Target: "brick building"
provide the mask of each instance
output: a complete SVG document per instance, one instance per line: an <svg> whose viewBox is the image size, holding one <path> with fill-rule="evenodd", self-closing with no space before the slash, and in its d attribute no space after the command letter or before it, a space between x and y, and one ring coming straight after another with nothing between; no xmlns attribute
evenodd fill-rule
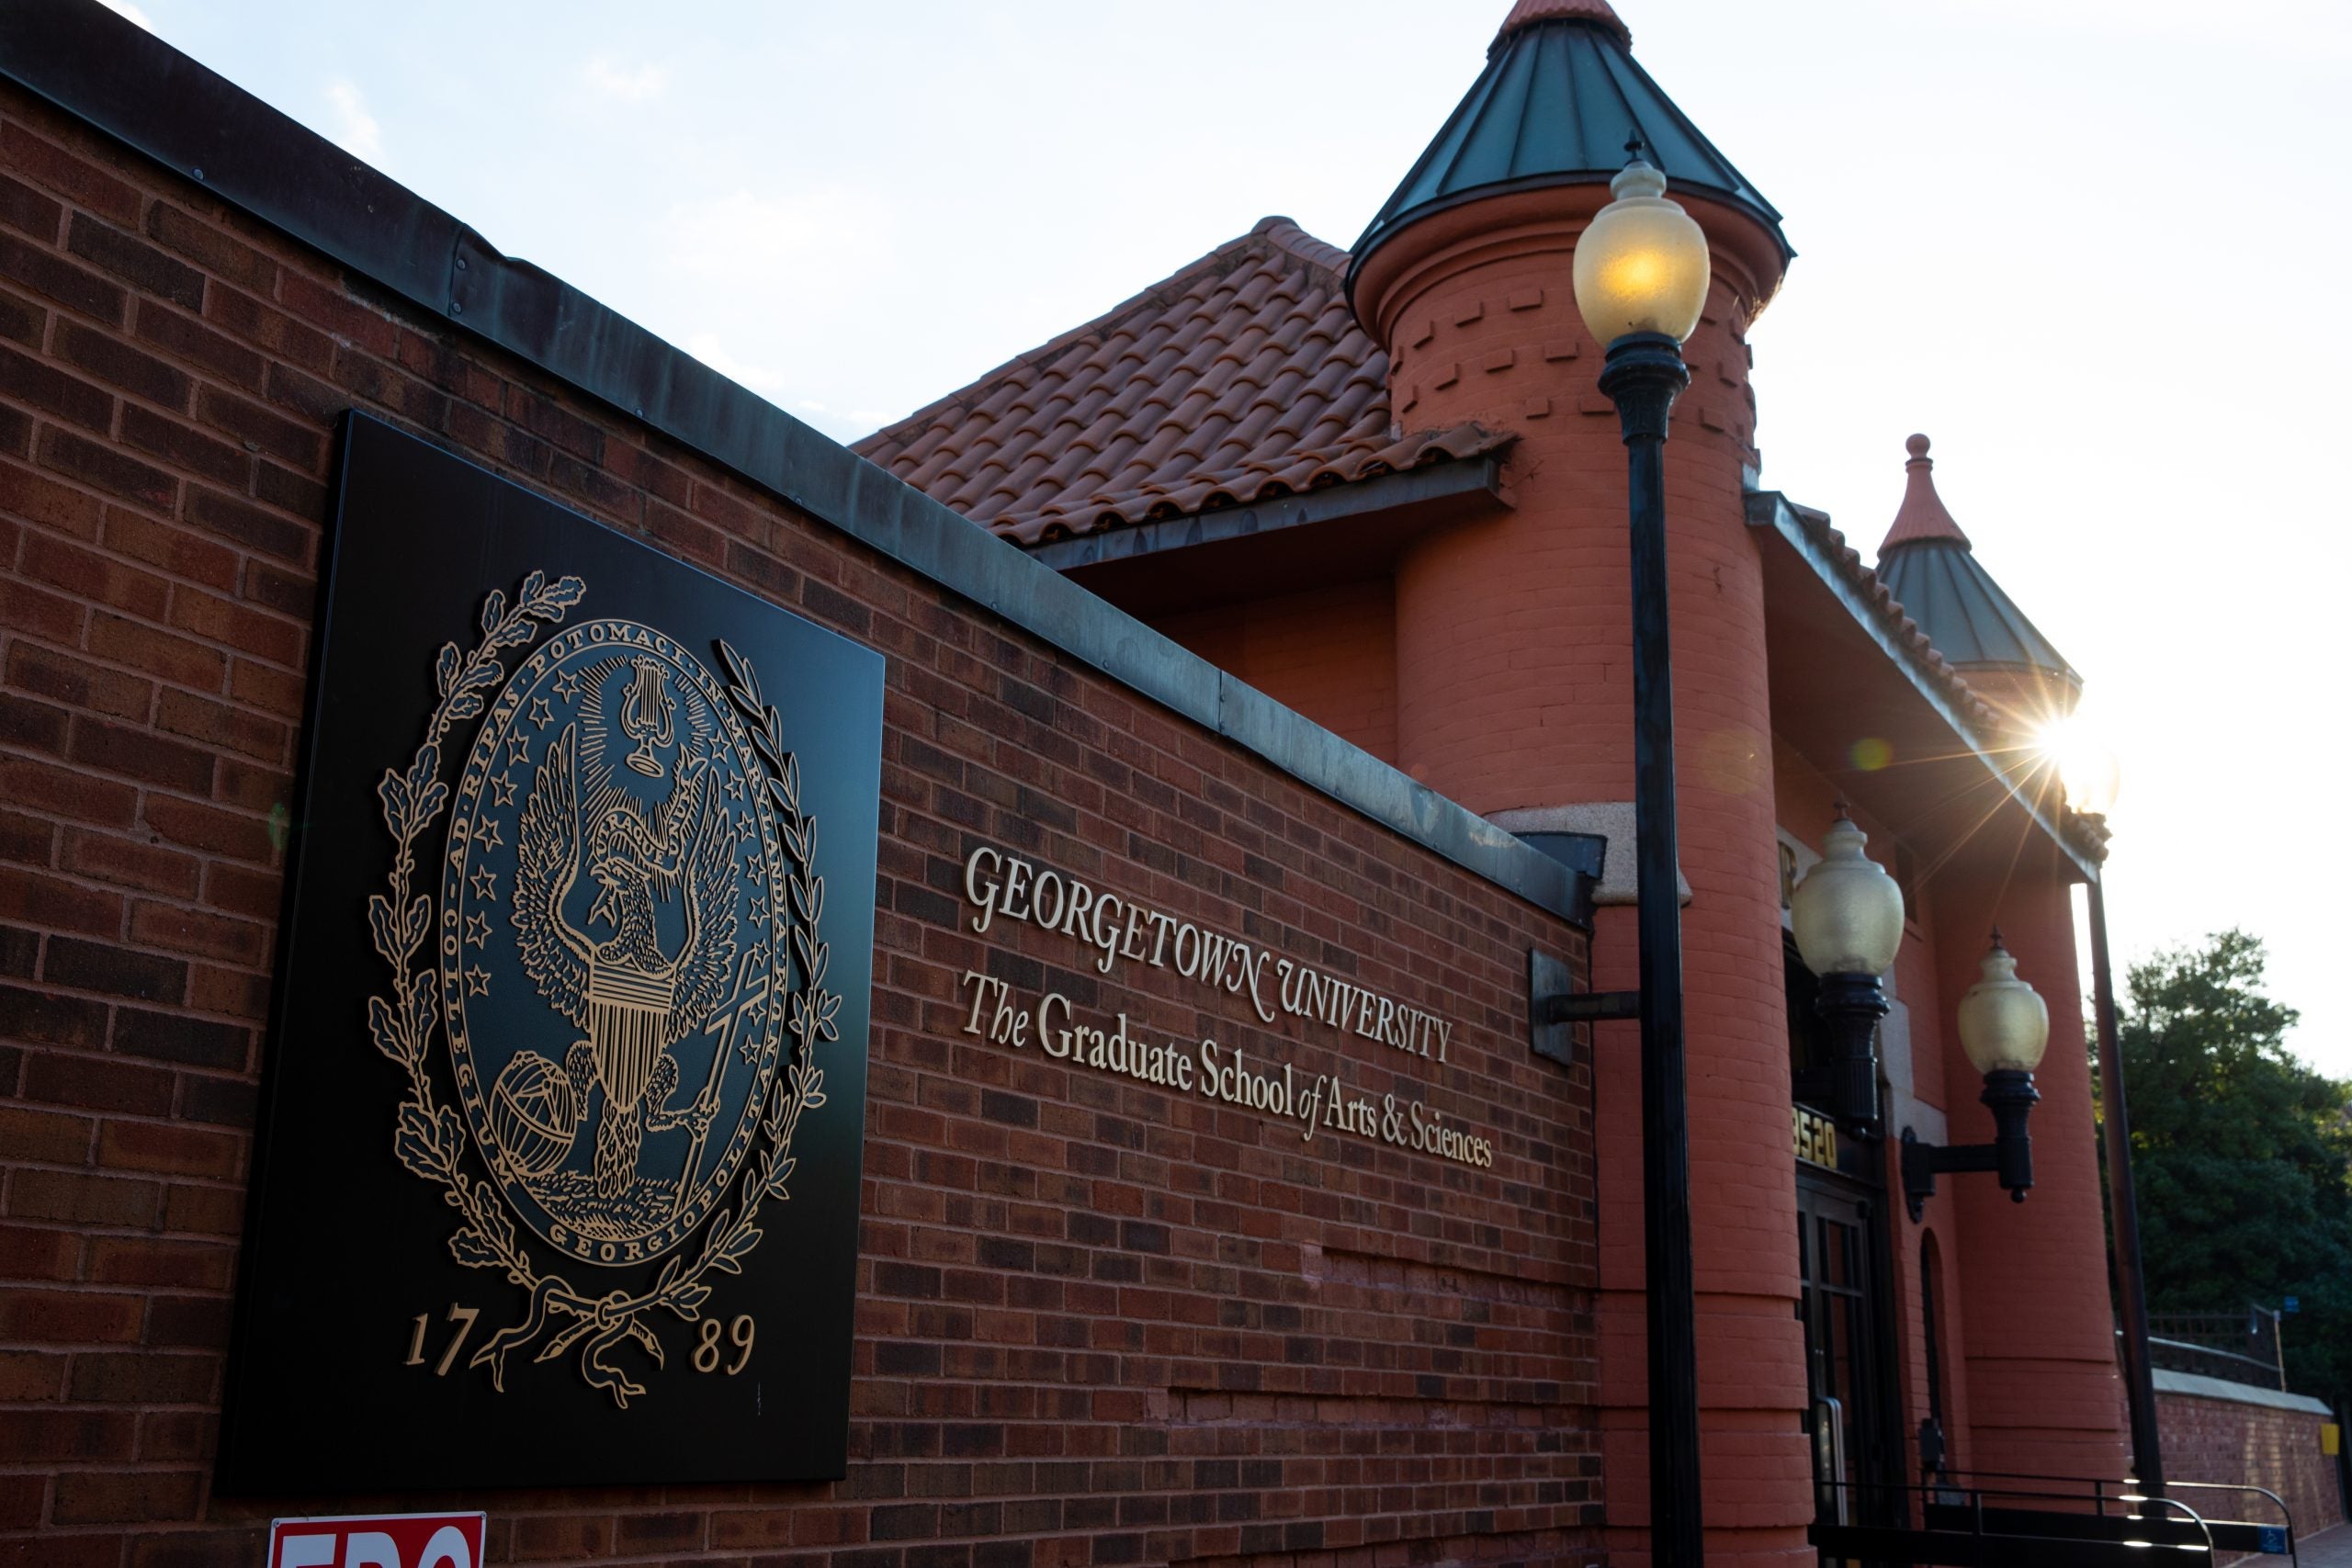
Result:
<svg viewBox="0 0 2352 1568"><path fill-rule="evenodd" d="M1715 279L1668 450L1702 1396L1712 1561L1807 1563L1818 1512L1919 1478L1940 1433L1944 1471L2118 1477L2129 1458L2112 1341L2070 892L2098 863L2029 742L2079 681L1974 558L1914 442L1904 505L1873 570L1822 515L1759 485L1747 332L1791 261L1777 214L1641 70L1604 0L1519 0L1469 96L1351 254L1278 220L847 451L478 235L87 0L36 0L0 20L0 1550L12 1563L250 1562L273 1516L485 1508L491 1561L961 1564L1645 1561L1639 1119L1631 1024L1581 1026L1565 1061L1531 1051L1530 953L1604 990L1633 983L1630 691L1623 448L1566 281L1576 239L1638 130L1711 240ZM356 1000L347 1043L268 1040L289 856L320 852L297 773L353 416L401 432L881 654L886 669L872 971L845 1471L839 1480L383 1491L360 1473L329 1495L215 1483L239 1268L272 1053L340 1049L374 1071ZM1884 1125L1943 1144L1991 1136L1951 1021L1994 924L2052 1008L2030 1203L1957 1177L1908 1219L1892 1139L1792 1140L1812 1029L1787 902L1843 799L1905 892L1906 927L1880 1045ZM1441 1054L1194 987L1166 967L1094 968L1059 920L975 921L986 878L1014 861L1319 975L1444 1032ZM1459 1129L1446 1144L1297 1134L1261 1103L1098 1074L978 1026L992 986L1247 1053ZM398 1358L413 1305L353 1317ZM386 703L428 696L406 671L376 676ZM627 1420L572 1390L565 1421Z"/></svg>
<svg viewBox="0 0 2352 1568"><path fill-rule="evenodd" d="M1622 446L1613 405L1594 386L1600 360L1566 285L1574 244L1637 133L1709 238L1714 276L1667 452L1678 741L1707 1518L1717 1551L1744 1562L1808 1561L1821 1398L1838 1401L1848 1481L1917 1479L1922 1421L1941 1428L1948 1469L2097 1478L2127 1467L2081 1019L2069 886L2097 873L2034 738L2073 705L2080 678L2000 589L1934 493L1925 437L1913 437L1905 496L1872 570L1820 513L1760 488L1747 332L1791 260L1777 212L1632 60L1628 29L1603 0L1522 0L1508 13L1482 74L1350 254L1273 219L1112 311L859 444L860 450L1212 660L1489 819L1521 833L1587 832L1610 839L1593 953L1597 988L1633 984L1631 680ZM2022 1208L1987 1181L1953 1180L1909 1224L1887 1145L1847 1151L1841 1170L1790 1156L1787 1113L1809 1026L1786 904L1842 796L1905 889L1907 925L1881 1042L1887 1123L1938 1144L1990 1136L1951 1020L1995 924L2053 1009L2035 1124L2039 1185ZM1637 1094L1631 1024L1601 1024L1596 1047L1601 1422L1610 1543L1635 1554L1646 1507Z"/></svg>

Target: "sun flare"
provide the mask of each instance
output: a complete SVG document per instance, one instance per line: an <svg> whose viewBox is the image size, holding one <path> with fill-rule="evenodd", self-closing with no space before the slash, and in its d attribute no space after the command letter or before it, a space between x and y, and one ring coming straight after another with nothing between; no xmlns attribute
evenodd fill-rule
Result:
<svg viewBox="0 0 2352 1568"><path fill-rule="evenodd" d="M2116 755L2097 729L2077 715L2069 715L2045 722L2035 730L2034 746L2041 755L2055 766L2065 789L2068 807L2079 813L2105 815L2111 810L2120 789L2120 764Z"/></svg>

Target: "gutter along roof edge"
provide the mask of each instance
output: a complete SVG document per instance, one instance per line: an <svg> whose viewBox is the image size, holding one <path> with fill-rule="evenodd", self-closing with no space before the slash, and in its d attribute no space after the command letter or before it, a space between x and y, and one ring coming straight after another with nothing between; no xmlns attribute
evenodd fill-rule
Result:
<svg viewBox="0 0 2352 1568"><path fill-rule="evenodd" d="M1368 520L1386 512L1427 502L1481 496L1497 507L1505 507L1499 455L1490 453L1334 483L1305 492L1293 492L1240 506L1224 507L1084 534L1022 547L1029 558L1059 571L1139 559L1143 557L1338 522Z"/></svg>
<svg viewBox="0 0 2352 1568"><path fill-rule="evenodd" d="M94 0L19 0L0 8L0 75L440 320L517 356L1246 750L1339 803L1541 908L1589 927L1589 893L1561 863L1220 670L541 268L503 255L458 220Z"/></svg>
<svg viewBox="0 0 2352 1568"><path fill-rule="evenodd" d="M2062 826L2019 788L2015 778L1988 753L1973 723L1955 700L1965 692L1965 683L1947 668L1942 675L1928 666L1865 598L1836 559L1832 546L1808 526L1799 509L1779 491L1750 491L1747 496L1748 524L1776 532L1820 579L1864 632L2000 785L2003 791L2046 835L2086 881L2099 881L2099 866L2063 832Z"/></svg>

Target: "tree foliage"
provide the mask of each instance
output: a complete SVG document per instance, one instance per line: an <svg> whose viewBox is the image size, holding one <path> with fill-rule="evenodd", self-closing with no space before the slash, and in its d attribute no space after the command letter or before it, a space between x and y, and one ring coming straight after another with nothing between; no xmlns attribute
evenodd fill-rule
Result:
<svg viewBox="0 0 2352 1568"><path fill-rule="evenodd" d="M2329 1397L2352 1390L2352 1125L2346 1119L2352 1084L2325 1077L2289 1053L2283 1038L2299 1015L2264 994L2266 953L2260 940L2234 929L2211 935L2203 945L2164 952L2129 970L2128 1004L2119 1011L2119 1040L2127 1071L2133 1169L2141 1215L2144 1272L2151 1311L2222 1313L2298 1296L2301 1312L2286 1322L2287 1363L2293 1387Z"/></svg>

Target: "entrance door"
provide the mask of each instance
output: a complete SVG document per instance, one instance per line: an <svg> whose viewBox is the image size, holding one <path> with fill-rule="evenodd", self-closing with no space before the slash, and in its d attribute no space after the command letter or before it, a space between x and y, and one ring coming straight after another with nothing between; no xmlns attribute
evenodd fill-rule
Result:
<svg viewBox="0 0 2352 1568"><path fill-rule="evenodd" d="M1798 1175L1799 1253L1811 1412L1810 1421L1819 1520L1856 1525L1898 1524L1902 1497L1884 1489L1886 1481L1901 1479L1889 1466L1894 1431L1889 1414L1881 1343L1883 1271L1875 1256L1883 1223L1869 1195L1852 1190L1850 1182L1801 1167Z"/></svg>

